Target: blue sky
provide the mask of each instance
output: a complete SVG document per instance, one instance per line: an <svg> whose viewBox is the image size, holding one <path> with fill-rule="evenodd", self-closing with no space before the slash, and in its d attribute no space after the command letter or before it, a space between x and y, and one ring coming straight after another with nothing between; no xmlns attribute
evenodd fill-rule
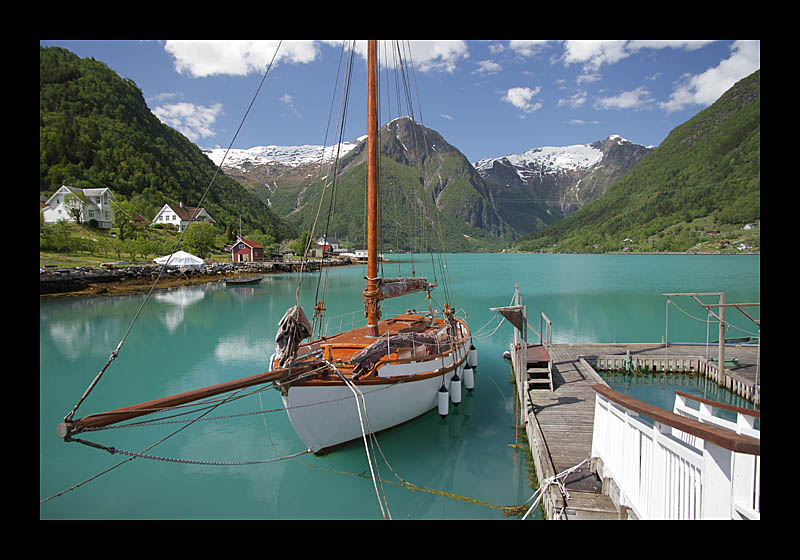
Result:
<svg viewBox="0 0 800 560"><path fill-rule="evenodd" d="M411 41L404 47L412 53L422 112L415 106L416 119L440 133L471 160L520 153L534 147L585 144L616 133L638 144L657 146L675 128L718 99L735 82L760 68L760 41L635 41L499 40L449 41ZM133 79L141 89L149 108L163 121L177 129L202 148L228 148L280 41L102 41L40 40L42 46L60 45L81 57L95 57L124 77ZM283 41L257 100L232 147L239 148L268 145L332 144L332 136L326 134L342 41ZM366 41L357 41L345 140L354 140L365 133ZM381 124L398 115L394 96L389 110L382 100Z"/></svg>

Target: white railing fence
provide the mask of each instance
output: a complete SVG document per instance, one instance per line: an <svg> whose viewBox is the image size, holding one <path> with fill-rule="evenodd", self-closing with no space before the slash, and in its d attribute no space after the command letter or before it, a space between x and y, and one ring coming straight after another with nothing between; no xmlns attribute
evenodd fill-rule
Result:
<svg viewBox="0 0 800 560"><path fill-rule="evenodd" d="M688 395L681 394L675 412L669 412L614 391L603 385L595 385L596 399L592 458L601 477L613 483L619 506L627 507L640 519L760 519L760 437L751 420L743 419L734 423L713 416L710 401L701 404L701 411L685 405Z"/></svg>

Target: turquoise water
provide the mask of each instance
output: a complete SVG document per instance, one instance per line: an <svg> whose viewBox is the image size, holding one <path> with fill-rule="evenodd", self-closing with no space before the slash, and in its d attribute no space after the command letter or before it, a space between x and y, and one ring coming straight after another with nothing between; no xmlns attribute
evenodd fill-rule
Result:
<svg viewBox="0 0 800 560"><path fill-rule="evenodd" d="M746 409L758 409L748 400L725 389L718 386L716 382L700 375L680 374L629 374L600 372L601 376L611 388L624 394L667 410L672 411L675 399L674 392L678 391L713 401ZM736 422L736 413L714 407L714 414L722 418ZM688 406L698 409L697 401L689 401ZM756 427L760 429L760 420L756 420Z"/></svg>
<svg viewBox="0 0 800 560"><path fill-rule="evenodd" d="M491 333L497 324L489 308L508 304L518 282L534 327L541 310L553 321L553 343L661 341L665 324L665 291L725 291L729 302L760 301L760 256L642 255L534 255L460 254L445 256L455 303L467 311L473 332ZM321 458L310 454L269 464L218 467L136 459L39 506L41 519L227 518L250 519L382 519L363 444L355 443ZM377 436L390 470L381 458L379 473L392 519L505 519L503 512L486 504L517 506L530 497L524 456L514 449L514 401L507 362L501 358L512 337L511 326L503 325L489 337L475 340L480 355L475 390L443 421L436 412ZM227 289L219 283L155 292L145 306L118 356L75 417L262 372L274 347L275 327L283 312L294 303L298 274L268 275L260 285ZM80 397L124 335L144 296L40 301L40 501L84 481L127 458L57 438L55 428ZM196 423L147 452L161 457L234 462L273 459L305 450L282 409L266 413ZM332 323L338 329L339 316L361 308L362 266L330 269L324 300ZM136 453L180 428L180 424L132 429L116 429L77 436ZM703 322L670 309L669 340L706 342L705 314L696 302L680 301L682 308ZM281 409L280 393L268 390L219 407L211 416ZM307 312L324 292L315 275L305 278L299 296ZM425 299L412 295L386 302L385 315L408 308L425 309ZM392 470L405 480L435 492L412 491L398 485ZM417 275L434 276L429 258L416 261ZM410 265L386 264L384 275L406 274ZM751 321L728 315L744 331L754 331ZM438 303L445 303L445 291L440 288L433 294ZM727 336L746 336L732 329ZM352 316L342 317L345 327Z"/></svg>

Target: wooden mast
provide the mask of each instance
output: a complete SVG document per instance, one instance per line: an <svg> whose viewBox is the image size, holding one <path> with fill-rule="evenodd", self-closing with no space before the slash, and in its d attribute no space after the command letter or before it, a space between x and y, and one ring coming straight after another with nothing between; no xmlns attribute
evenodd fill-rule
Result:
<svg viewBox="0 0 800 560"><path fill-rule="evenodd" d="M367 186L367 243L368 247L367 286L364 292L365 313L367 320L369 336L378 336L378 322L380 318L378 281L378 237L377 233L378 201L378 126L377 103L377 63L376 40L368 40L368 99L367 122L368 139L367 146L367 171L368 175Z"/></svg>

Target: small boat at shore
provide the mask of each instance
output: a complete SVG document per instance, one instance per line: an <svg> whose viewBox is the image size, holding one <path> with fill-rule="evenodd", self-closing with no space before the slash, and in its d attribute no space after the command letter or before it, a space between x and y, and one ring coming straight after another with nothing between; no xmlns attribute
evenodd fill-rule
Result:
<svg viewBox="0 0 800 560"><path fill-rule="evenodd" d="M251 285L258 284L263 280L263 276L256 276L258 277L246 278L227 278L224 280L226 287L233 287Z"/></svg>

